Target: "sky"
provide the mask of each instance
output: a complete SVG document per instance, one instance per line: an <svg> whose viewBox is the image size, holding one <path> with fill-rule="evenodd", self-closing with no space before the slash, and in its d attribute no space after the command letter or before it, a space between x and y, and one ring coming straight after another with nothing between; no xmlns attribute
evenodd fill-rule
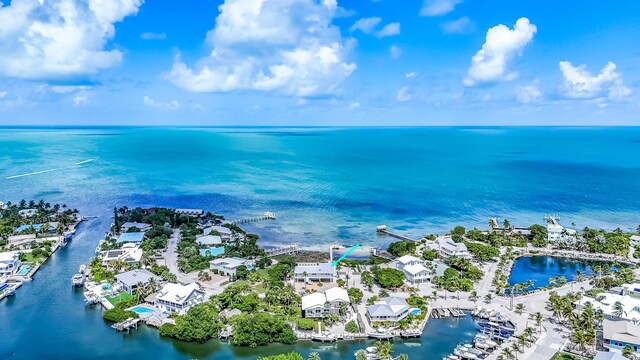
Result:
<svg viewBox="0 0 640 360"><path fill-rule="evenodd" d="M395 0L181 0L0 0L0 125L274 125L293 126L566 125L640 125L640 2L632 1Z"/></svg>

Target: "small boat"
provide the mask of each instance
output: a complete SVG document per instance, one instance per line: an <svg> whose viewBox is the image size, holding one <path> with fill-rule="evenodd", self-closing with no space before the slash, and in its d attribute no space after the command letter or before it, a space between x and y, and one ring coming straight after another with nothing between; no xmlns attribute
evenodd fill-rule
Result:
<svg viewBox="0 0 640 360"><path fill-rule="evenodd" d="M469 352L463 347L458 347L454 349L454 354L458 356L463 359L475 360L479 357L475 354Z"/></svg>
<svg viewBox="0 0 640 360"><path fill-rule="evenodd" d="M72 285L75 287L82 287L84 283L84 275L82 274L74 274L72 278Z"/></svg>
<svg viewBox="0 0 640 360"><path fill-rule="evenodd" d="M421 336L422 334L422 332L420 330L416 329L409 329L401 332L401 337L404 338L417 338Z"/></svg>
<svg viewBox="0 0 640 360"><path fill-rule="evenodd" d="M355 352L354 351L354 356L357 356L358 352L361 351L364 353L366 359L369 360L379 360L380 358L377 347L372 346L370 347L365 348L367 349L362 349Z"/></svg>
<svg viewBox="0 0 640 360"><path fill-rule="evenodd" d="M79 268L79 274L84 274L86 270L86 266L83 264L81 264Z"/></svg>
<svg viewBox="0 0 640 360"><path fill-rule="evenodd" d="M464 344L463 346L466 350L468 352L479 356L484 354L481 350L477 349L474 348L472 344Z"/></svg>
<svg viewBox="0 0 640 360"><path fill-rule="evenodd" d="M16 292L14 288L9 288L5 291L5 295L8 297L14 296Z"/></svg>
<svg viewBox="0 0 640 360"><path fill-rule="evenodd" d="M312 339L313 341L326 342L334 342L337 340L337 336L328 332L323 332L325 333L312 335Z"/></svg>
<svg viewBox="0 0 640 360"><path fill-rule="evenodd" d="M391 333L382 331L375 331L377 332L373 332L367 333L367 336L370 338L381 340L389 340L393 338L395 336Z"/></svg>

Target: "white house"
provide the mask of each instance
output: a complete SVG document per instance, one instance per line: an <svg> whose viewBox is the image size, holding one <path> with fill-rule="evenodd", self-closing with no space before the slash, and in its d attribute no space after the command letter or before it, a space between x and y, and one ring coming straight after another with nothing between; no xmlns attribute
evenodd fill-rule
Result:
<svg viewBox="0 0 640 360"><path fill-rule="evenodd" d="M37 213L37 209L22 209L24 210L19 210L18 215L24 218L29 218L35 216Z"/></svg>
<svg viewBox="0 0 640 360"><path fill-rule="evenodd" d="M144 232L130 232L128 233L123 233L118 237L117 242L120 243L128 243L141 244L144 239Z"/></svg>
<svg viewBox="0 0 640 360"><path fill-rule="evenodd" d="M301 308L306 318L322 318L325 313L334 314L338 314L343 303L349 305L350 301L346 288L335 287L327 290L323 293L316 292L302 297Z"/></svg>
<svg viewBox="0 0 640 360"><path fill-rule="evenodd" d="M196 242L197 242L203 245L212 246L218 246L222 245L222 240L220 236L214 235L199 235L197 236L196 237Z"/></svg>
<svg viewBox="0 0 640 360"><path fill-rule="evenodd" d="M128 243L123 245L120 249L110 250L105 251L101 252L102 262L102 266L109 266L113 262L118 261L122 261L133 266L139 263L142 257L143 251L136 244Z"/></svg>
<svg viewBox="0 0 640 360"><path fill-rule="evenodd" d="M306 282L311 281L334 282L335 276L335 267L330 263L300 263L295 266L294 272L294 281L304 281Z"/></svg>
<svg viewBox="0 0 640 360"><path fill-rule="evenodd" d="M404 272L407 281L414 284L418 283L422 283L431 281L432 275L432 271L424 266L424 262L420 259L416 257L409 255L404 255L396 260L396 268Z"/></svg>
<svg viewBox="0 0 640 360"><path fill-rule="evenodd" d="M159 291L153 304L161 310L169 312L175 312L182 315L186 313L192 306L203 303L205 299L205 294L195 282L188 285L184 285L172 283L168 283Z"/></svg>
<svg viewBox="0 0 640 360"><path fill-rule="evenodd" d="M215 225L216 226L211 226L204 229L203 231L204 235L209 235L213 232L217 233L221 238L224 241L230 241L232 236L232 231L228 228L223 226Z"/></svg>
<svg viewBox="0 0 640 360"><path fill-rule="evenodd" d="M367 306L367 316L371 322L380 322L389 321L393 323L400 321L409 315L410 309L405 299L398 297L386 297L378 300L373 305Z"/></svg>
<svg viewBox="0 0 640 360"><path fill-rule="evenodd" d="M464 243L457 243L453 240L451 236L438 236L434 242L427 244L427 247L438 252L440 256L446 257L455 256L466 258L470 256L470 255L466 246Z"/></svg>
<svg viewBox="0 0 640 360"><path fill-rule="evenodd" d="M625 320L630 321L636 324L640 324L640 283L626 284L622 285L622 292L618 294L614 293L600 293L595 299L588 296L584 296L575 302L576 308L580 310L584 308L587 303L591 303L595 311L600 309L606 319L615 320ZM620 303L622 306L621 312L616 311L616 303Z"/></svg>
<svg viewBox="0 0 640 360"><path fill-rule="evenodd" d="M640 355L640 326L639 326L627 321L621 320L612 321L604 318L602 326L603 330L603 347L607 349L611 352L616 352L620 353L623 352L626 346L630 346L633 353L636 357Z"/></svg>
<svg viewBox="0 0 640 360"><path fill-rule="evenodd" d="M547 240L551 243L571 243L575 242L576 236L576 231L573 229L566 228L559 224L559 223L555 216L549 216L547 219Z"/></svg>
<svg viewBox="0 0 640 360"><path fill-rule="evenodd" d="M152 224L133 222L125 222L121 227L121 232L128 232L129 230L134 228L140 230L138 231L144 232L152 228Z"/></svg>
<svg viewBox="0 0 640 360"><path fill-rule="evenodd" d="M640 244L640 236L638 235L632 235L630 238L630 246L633 250L634 249Z"/></svg>
<svg viewBox="0 0 640 360"><path fill-rule="evenodd" d="M140 286L146 286L152 278L157 283L159 283L161 279L157 276L147 270L141 269L136 269L129 271L116 275L115 278L117 282L122 285L123 290L132 295L136 289Z"/></svg>
<svg viewBox="0 0 640 360"><path fill-rule="evenodd" d="M17 272L21 265L21 261L19 259L19 254L16 252L0 252L0 277L6 276L6 277L14 275Z"/></svg>
<svg viewBox="0 0 640 360"><path fill-rule="evenodd" d="M246 266L248 270L253 268L250 261L245 259L234 257L229 258L223 258L212 260L210 262L210 270L217 270L219 274L231 276L236 274L237 269L241 266Z"/></svg>

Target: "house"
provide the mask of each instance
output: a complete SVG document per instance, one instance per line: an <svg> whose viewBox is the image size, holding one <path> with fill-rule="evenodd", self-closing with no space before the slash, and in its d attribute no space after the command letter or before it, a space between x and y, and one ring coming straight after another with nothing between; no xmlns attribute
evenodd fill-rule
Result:
<svg viewBox="0 0 640 360"><path fill-rule="evenodd" d="M245 259L234 257L229 258L223 258L212 260L210 262L210 269L214 271L217 270L218 274L230 276L235 275L236 271L240 266L244 266L248 269L253 269L250 261Z"/></svg>
<svg viewBox="0 0 640 360"><path fill-rule="evenodd" d="M115 276L116 282L122 285L123 290L132 295L134 292L140 285L146 286L153 278L156 283L160 282L161 278L155 275L147 270L141 269L136 269L119 274Z"/></svg>
<svg viewBox="0 0 640 360"><path fill-rule="evenodd" d="M628 345L630 346L635 356L640 356L640 326L634 324L628 321L620 320L611 320L605 319L603 322L603 347L612 352L622 352L624 348Z"/></svg>
<svg viewBox="0 0 640 360"><path fill-rule="evenodd" d="M125 233L130 231L132 229L136 229L140 232L147 232L145 231L152 229L152 224L133 222L126 222L120 227L121 232Z"/></svg>
<svg viewBox="0 0 640 360"><path fill-rule="evenodd" d="M120 243L128 243L141 244L144 239L144 232L129 232L127 233L123 233L118 237L117 242Z"/></svg>
<svg viewBox="0 0 640 360"><path fill-rule="evenodd" d="M630 240L630 246L633 250L634 249L639 245L640 245L640 235L632 235L629 240Z"/></svg>
<svg viewBox="0 0 640 360"><path fill-rule="evenodd" d="M563 227L564 226L560 225L557 218L553 216L549 216L547 219L547 240L551 243L571 243L575 242L576 236L576 230Z"/></svg>
<svg viewBox="0 0 640 360"><path fill-rule="evenodd" d="M213 231L213 235L217 235L220 236L223 241L230 241L232 237L232 231L228 228L223 226L215 225L216 226L211 226L204 229L203 231L204 235L210 235Z"/></svg>
<svg viewBox="0 0 640 360"><path fill-rule="evenodd" d="M185 215L193 217L200 217L204 215L204 210L198 209L186 209L182 208L181 210L180 208L174 210L176 214L183 215Z"/></svg>
<svg viewBox="0 0 640 360"><path fill-rule="evenodd" d="M382 298L375 302L373 305L367 306L367 316L371 322L379 322L390 321L391 323L395 323L404 319L408 314L409 316L410 309L405 299L393 296L395 297L388 297Z"/></svg>
<svg viewBox="0 0 640 360"><path fill-rule="evenodd" d="M19 253L15 252L0 252L0 277L8 277L13 275L17 272L21 265L21 261L19 259Z"/></svg>
<svg viewBox="0 0 640 360"><path fill-rule="evenodd" d="M130 243L123 245L120 249L112 250L105 251L101 252L102 258L102 266L110 266L112 262L121 261L130 265L134 266L138 264L142 258L143 250L134 244Z"/></svg>
<svg viewBox="0 0 640 360"><path fill-rule="evenodd" d="M404 255L396 260L396 268L401 269L408 265L418 265L423 264L423 260L414 256L410 255Z"/></svg>
<svg viewBox="0 0 640 360"><path fill-rule="evenodd" d="M595 298L584 296L573 303L579 311L585 308L586 303L590 303L595 310L601 310L605 319L614 320L625 320L630 321L636 324L640 323L640 284L626 284L622 286L622 293L601 293ZM621 312L616 310L616 303L620 303L622 306Z"/></svg>
<svg viewBox="0 0 640 360"><path fill-rule="evenodd" d="M214 235L199 235L197 236L196 237L196 242L200 243L201 245L214 246L218 246L222 245L222 240L220 236Z"/></svg>
<svg viewBox="0 0 640 360"><path fill-rule="evenodd" d="M628 360L627 358L623 356L620 352L616 352L598 351L593 359L594 360Z"/></svg>
<svg viewBox="0 0 640 360"><path fill-rule="evenodd" d="M334 282L335 276L335 267L330 263L300 263L295 266L294 272L294 281L320 281L329 283Z"/></svg>
<svg viewBox="0 0 640 360"><path fill-rule="evenodd" d="M466 246L464 243L457 243L453 240L451 236L440 236L432 243L426 245L429 249L437 251L439 255L445 257L456 256L466 258L468 258L470 255Z"/></svg>
<svg viewBox="0 0 640 360"><path fill-rule="evenodd" d="M396 268L404 272L406 278L408 282L415 284L419 283L430 282L432 277L432 271L424 266L424 261L416 257L409 255L404 255L396 260Z"/></svg>
<svg viewBox="0 0 640 360"><path fill-rule="evenodd" d="M24 210L19 210L18 215L24 218L28 218L32 217L36 215L38 210L36 209L22 209Z"/></svg>
<svg viewBox="0 0 640 360"><path fill-rule="evenodd" d="M343 303L349 305L350 301L346 289L337 287L326 290L324 293L317 292L302 297L301 307L305 317L310 318L323 318L325 313L334 314L338 314Z"/></svg>
<svg viewBox="0 0 640 360"><path fill-rule="evenodd" d="M175 312L181 315L185 314L192 306L203 303L205 299L205 294L195 282L187 285L168 283L159 291L154 301L154 305L161 310L169 312Z"/></svg>

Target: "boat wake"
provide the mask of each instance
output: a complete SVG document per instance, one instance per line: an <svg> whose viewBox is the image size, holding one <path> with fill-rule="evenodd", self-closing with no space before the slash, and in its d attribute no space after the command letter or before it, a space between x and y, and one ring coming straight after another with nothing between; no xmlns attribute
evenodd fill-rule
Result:
<svg viewBox="0 0 640 360"><path fill-rule="evenodd" d="M93 159L82 160L84 161L77 162L70 166L51 169L44 170L28 173L9 176L5 177L5 180L7 180L37 175L64 170L72 168L88 163L95 161L97 159L91 158Z"/></svg>

